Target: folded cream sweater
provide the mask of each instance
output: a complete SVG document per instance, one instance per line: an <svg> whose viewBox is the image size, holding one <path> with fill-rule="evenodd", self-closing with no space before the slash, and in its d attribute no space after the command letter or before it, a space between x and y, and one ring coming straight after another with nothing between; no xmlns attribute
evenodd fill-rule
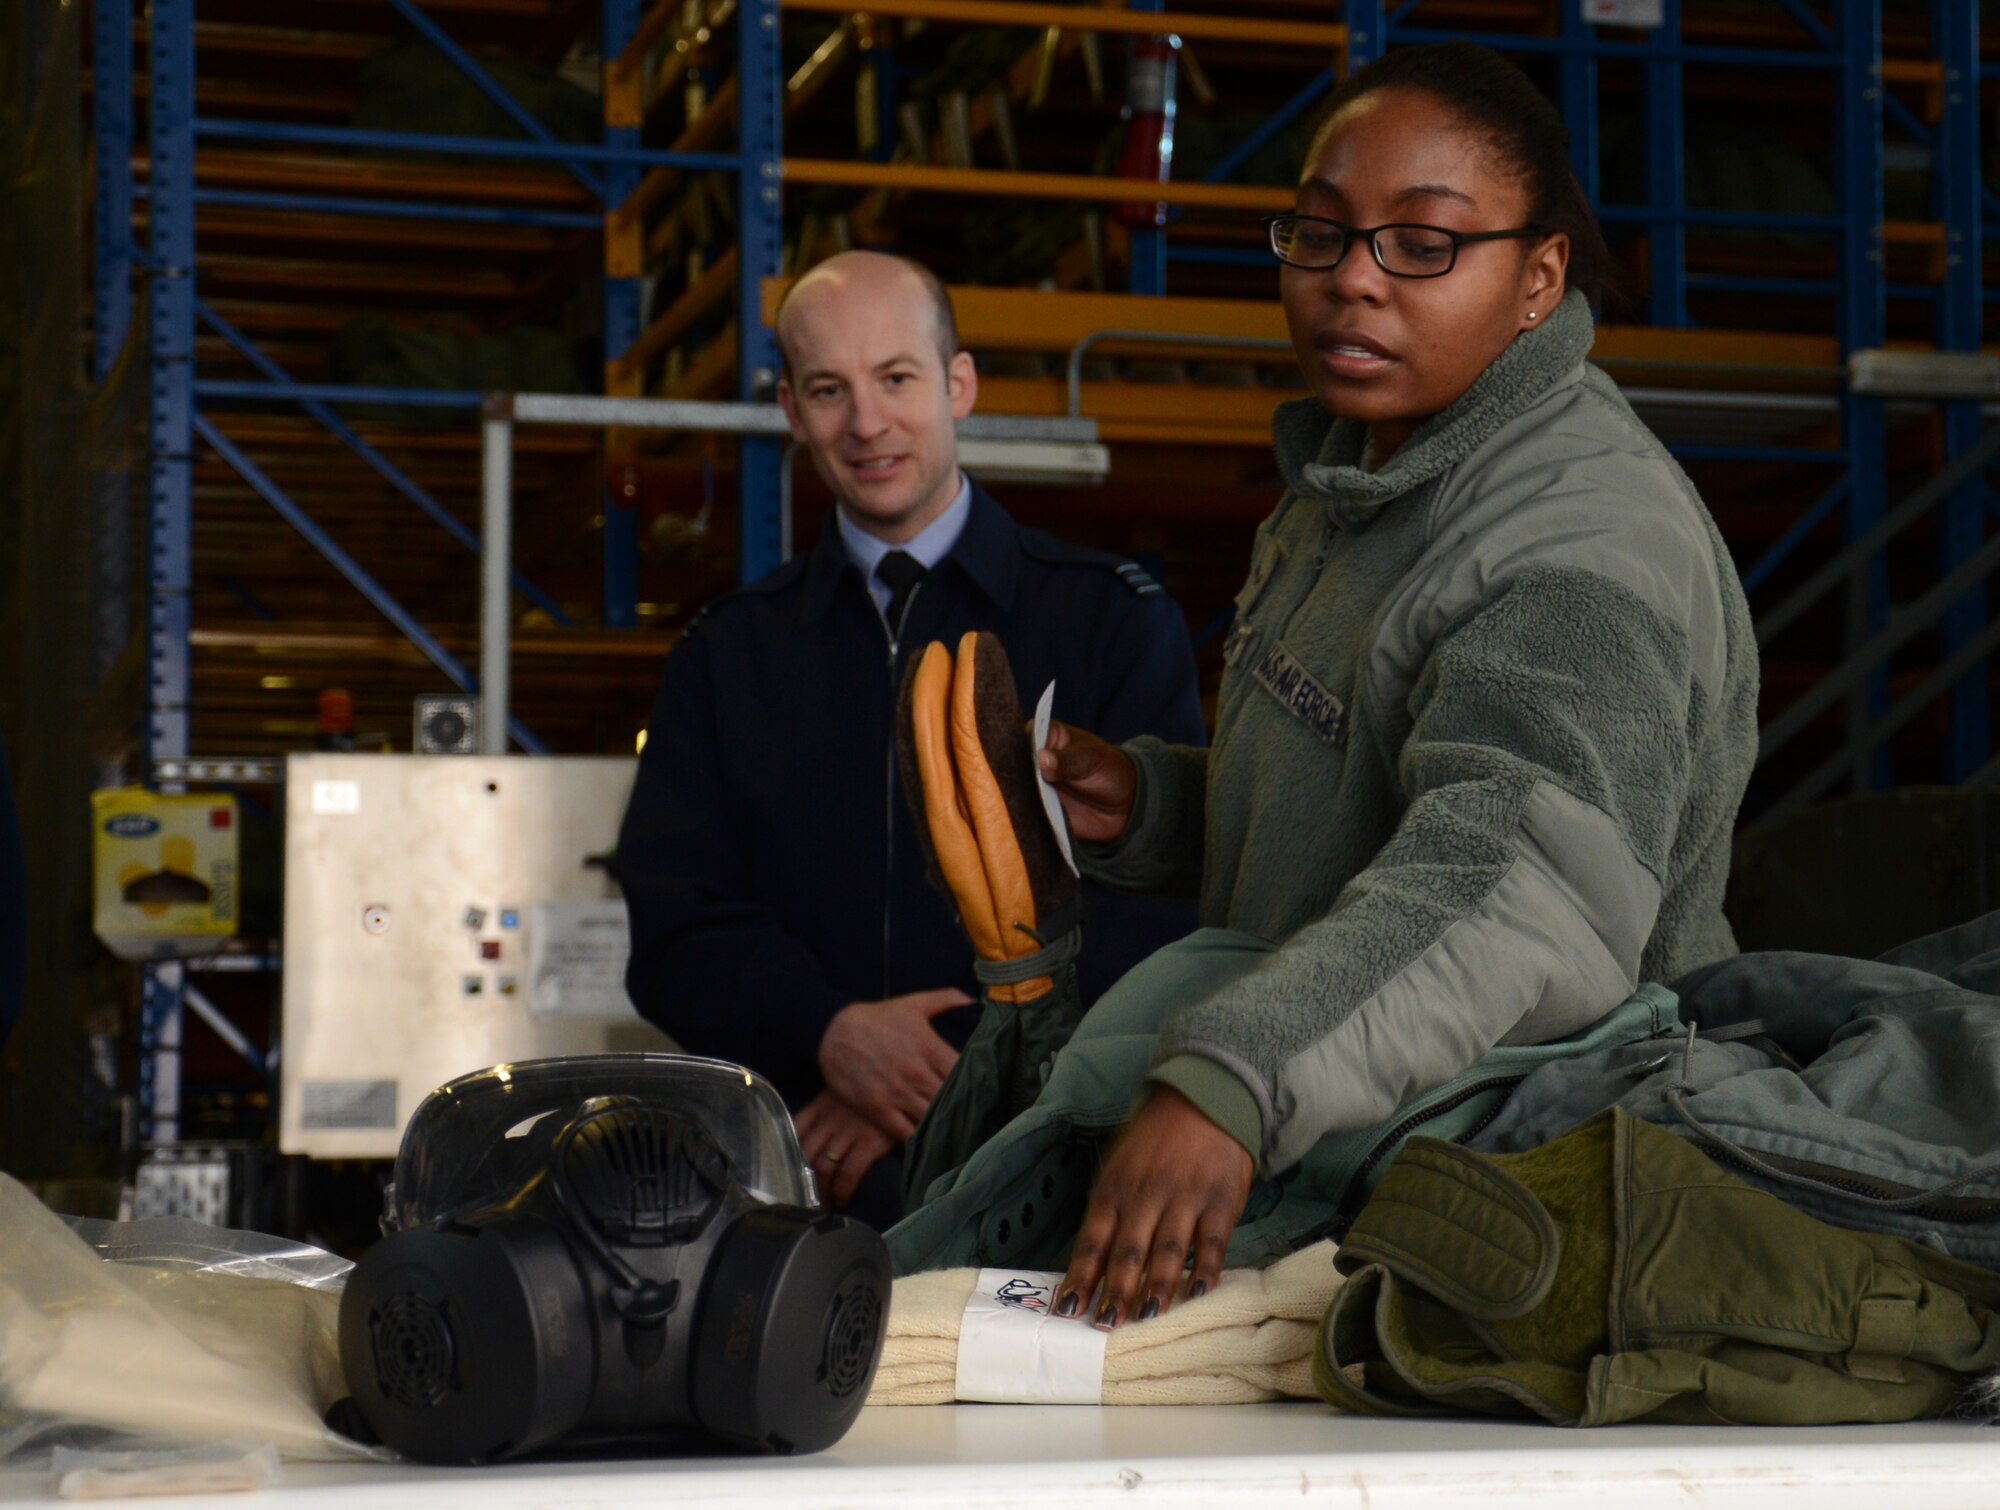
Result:
<svg viewBox="0 0 2000 1510"><path fill-rule="evenodd" d="M1284 1397L1312 1398L1311 1359L1318 1322L1342 1280L1333 1267L1334 1244L1322 1241L1261 1270L1226 1270L1216 1288L1196 1301L1182 1301L1151 1321L1129 1323L1108 1335L1104 1358L1102 1400L1104 1404L1249 1404ZM980 1271L968 1268L919 1274L895 1280L884 1352L867 1403L871 1405L934 1405L954 1402L960 1324ZM1077 1319L1049 1325L1087 1326Z"/></svg>

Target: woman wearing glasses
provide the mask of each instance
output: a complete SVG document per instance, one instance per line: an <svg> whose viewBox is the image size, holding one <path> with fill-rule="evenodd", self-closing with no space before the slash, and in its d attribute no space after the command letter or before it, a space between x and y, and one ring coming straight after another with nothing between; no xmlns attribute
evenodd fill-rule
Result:
<svg viewBox="0 0 2000 1510"><path fill-rule="evenodd" d="M1117 886L1199 895L1205 930L1141 967L1125 984L1178 996L1132 1121L1101 1167L1057 1309L1110 1327L1171 1305L1190 1261L1189 1292L1213 1284L1254 1174L1281 1174L1323 1135L1369 1128L1500 1044L1550 1042L1608 1013L1642 979L1666 980L1735 950L1721 907L1734 817L1755 755L1757 666L1749 616L1727 551L1692 485L1603 374L1586 363L1609 257L1568 160L1566 130L1535 86L1496 54L1462 43L1391 52L1339 88L1301 176L1296 211L1268 222L1289 329L1313 397L1281 406L1274 427L1287 493L1258 532L1229 642L1213 747L1199 751L1142 739L1122 748L1062 728L1042 756L1095 876Z"/></svg>

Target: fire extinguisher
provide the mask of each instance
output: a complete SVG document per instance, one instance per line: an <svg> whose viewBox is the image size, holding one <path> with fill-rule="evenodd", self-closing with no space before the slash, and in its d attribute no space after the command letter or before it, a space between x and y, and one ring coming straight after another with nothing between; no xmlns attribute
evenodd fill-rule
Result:
<svg viewBox="0 0 2000 1510"><path fill-rule="evenodd" d="M1118 176L1164 183L1170 178L1176 108L1176 58L1182 42L1176 34L1133 37L1129 48L1125 106L1121 114L1126 126L1117 168ZM1130 201L1117 204L1114 211L1117 221L1133 229L1156 229L1166 226L1169 206L1158 202Z"/></svg>

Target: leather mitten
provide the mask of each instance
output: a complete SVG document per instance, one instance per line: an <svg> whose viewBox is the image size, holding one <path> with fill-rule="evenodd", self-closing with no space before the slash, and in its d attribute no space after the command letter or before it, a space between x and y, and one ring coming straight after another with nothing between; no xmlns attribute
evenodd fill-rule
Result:
<svg viewBox="0 0 2000 1510"><path fill-rule="evenodd" d="M962 638L955 658L942 643L931 643L906 673L898 708L898 753L905 787L936 883L950 896L975 953L974 972L982 988L982 1017L905 1154L905 1201L912 1210L935 1179L961 1165L978 1147L1032 1103L1055 1056L1083 1015L1074 964L1080 940L1078 887L1041 805L1028 726L1022 716L1005 652L996 636L972 631Z"/></svg>
<svg viewBox="0 0 2000 1510"><path fill-rule="evenodd" d="M1025 1004L1053 989L1053 970L1075 956L1079 889L1041 806L1030 736L1016 698L1011 669L998 637L974 631L963 636L955 659L941 642L933 642L907 673L899 706L899 750L907 791L937 879L952 899L978 958L977 977L995 1000Z"/></svg>

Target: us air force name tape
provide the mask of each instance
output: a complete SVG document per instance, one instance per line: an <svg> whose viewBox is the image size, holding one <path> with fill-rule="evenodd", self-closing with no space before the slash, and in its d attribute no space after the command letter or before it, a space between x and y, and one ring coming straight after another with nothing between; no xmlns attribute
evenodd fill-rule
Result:
<svg viewBox="0 0 2000 1510"><path fill-rule="evenodd" d="M1337 745L1343 735L1344 705L1303 667L1282 643L1275 643L1256 663L1252 675L1326 744Z"/></svg>

